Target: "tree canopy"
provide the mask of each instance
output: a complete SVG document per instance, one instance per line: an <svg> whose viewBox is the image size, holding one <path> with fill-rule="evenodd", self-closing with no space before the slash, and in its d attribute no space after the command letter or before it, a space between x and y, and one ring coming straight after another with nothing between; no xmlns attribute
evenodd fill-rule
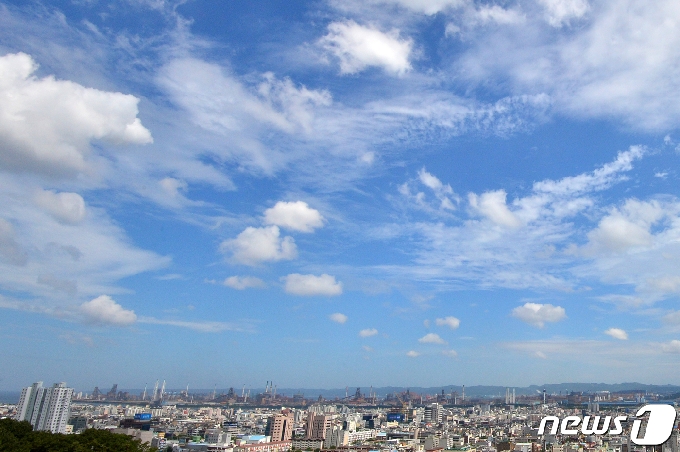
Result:
<svg viewBox="0 0 680 452"><path fill-rule="evenodd" d="M110 452L151 452L152 448L148 445L143 444L138 440L125 435L112 433L106 430L89 429L80 434L65 435L41 431L33 431L32 427L29 422L25 421L20 422L12 419L0 419L0 452Z"/></svg>

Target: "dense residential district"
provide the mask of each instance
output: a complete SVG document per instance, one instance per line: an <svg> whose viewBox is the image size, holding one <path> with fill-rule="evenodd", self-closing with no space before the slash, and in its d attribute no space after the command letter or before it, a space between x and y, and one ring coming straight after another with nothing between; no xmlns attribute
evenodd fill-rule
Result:
<svg viewBox="0 0 680 452"><path fill-rule="evenodd" d="M677 407L678 395L647 394L643 392L611 393L607 391L554 394L515 395L514 389L506 389L504 397L466 398L464 386L461 393L416 394L408 390L379 397L371 390L365 395L359 388L343 397L327 400L322 397L307 400L301 393L288 396L276 393L276 387L268 382L264 392L251 397L250 392L230 390L224 393L191 394L187 391L165 393L165 384L136 396L117 390L117 385L104 394L97 388L90 394L76 393L64 383L45 386L39 382L23 389L18 405L0 405L0 417L29 422L34 429L60 434L79 434L88 429L102 429L136 438L140 442L160 451L286 452L290 451L379 452L629 452L650 450L631 442L630 431L637 409L647 403L667 403ZM573 435L553 434L549 428L539 435L540 420L549 415L562 419L569 415L600 417L603 426L606 416L628 415L621 434L580 432ZM676 424L669 440L650 449L660 452L678 452L678 430Z"/></svg>

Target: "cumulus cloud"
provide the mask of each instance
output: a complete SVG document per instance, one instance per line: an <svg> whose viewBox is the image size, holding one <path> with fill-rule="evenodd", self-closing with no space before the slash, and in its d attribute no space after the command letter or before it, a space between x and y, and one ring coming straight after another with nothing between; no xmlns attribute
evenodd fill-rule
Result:
<svg viewBox="0 0 680 452"><path fill-rule="evenodd" d="M279 226L270 226L260 228L248 227L234 239L223 241L220 246L221 252L230 252L232 256L233 261L250 266L254 266L264 262L273 262L283 260L290 260L297 257L297 249L294 239L289 236L281 237Z"/></svg>
<svg viewBox="0 0 680 452"><path fill-rule="evenodd" d="M151 134L141 123L137 116L139 99L134 96L88 88L69 81L58 80L51 76L40 78L32 75L38 67L31 57L23 53L0 56L0 166L21 171L33 171L54 174L84 170L90 149L90 141L99 139L117 143L145 144L152 142Z"/></svg>
<svg viewBox="0 0 680 452"><path fill-rule="evenodd" d="M416 351L412 350L406 353L406 357L407 356L411 358L415 358L421 355L420 354L420 353Z"/></svg>
<svg viewBox="0 0 680 452"><path fill-rule="evenodd" d="M324 219L318 211L309 207L307 203L302 201L290 202L278 201L275 206L266 210L264 220L266 224L279 226L284 228L307 233L313 232L317 228L323 227Z"/></svg>
<svg viewBox="0 0 680 452"><path fill-rule="evenodd" d="M423 338L418 339L418 342L422 343L433 344L446 344L446 340L445 342L438 334L433 333L429 333L422 337Z"/></svg>
<svg viewBox="0 0 680 452"><path fill-rule="evenodd" d="M517 307L512 310L512 316L522 321L542 329L546 323L551 323L558 322L566 318L565 309L559 306L554 306L550 304L540 304L528 302L521 306Z"/></svg>
<svg viewBox="0 0 680 452"><path fill-rule="evenodd" d="M443 350L442 353L445 356L452 358L454 358L458 356L458 354L455 350L451 349L446 349L448 350Z"/></svg>
<svg viewBox="0 0 680 452"><path fill-rule="evenodd" d="M119 326L125 326L133 324L137 321L137 317L134 311L125 309L111 298L107 295L102 295L92 300L81 304L80 309L87 321L98 324L105 324Z"/></svg>
<svg viewBox="0 0 680 452"><path fill-rule="evenodd" d="M35 203L42 209L50 214L56 219L61 222L69 224L76 224L82 221L86 214L86 208L84 200L79 194L66 192L57 193L47 190L40 190L34 195Z"/></svg>
<svg viewBox="0 0 680 452"><path fill-rule="evenodd" d="M662 351L666 353L680 354L680 340L671 340L670 342L663 344L662 345Z"/></svg>
<svg viewBox="0 0 680 452"><path fill-rule="evenodd" d="M479 196L473 193L468 194L470 206L497 225L512 228L519 228L522 224L521 220L507 207L506 201L507 193L503 190L497 190L484 193Z"/></svg>
<svg viewBox="0 0 680 452"><path fill-rule="evenodd" d="M334 296L342 294L342 283L336 281L335 277L327 274L323 274L319 276L311 274L290 274L283 278L285 282L285 291L290 294L305 296Z"/></svg>
<svg viewBox="0 0 680 452"><path fill-rule="evenodd" d="M232 276L227 278L223 281L223 285L235 289L239 290L243 290L249 288L262 288L267 285L260 278L248 276Z"/></svg>
<svg viewBox="0 0 680 452"><path fill-rule="evenodd" d="M411 69L409 59L413 45L412 39L402 39L398 30L393 30L386 33L370 26L362 26L351 20L344 22L333 22L328 27L328 34L321 39L320 45L339 59L341 74L352 74L360 72L369 67L381 67L387 72L397 75L403 74Z"/></svg>
<svg viewBox="0 0 680 452"><path fill-rule="evenodd" d="M347 319L349 318L345 315L341 313L334 313L329 316L330 320L337 323L342 324L346 323Z"/></svg>
<svg viewBox="0 0 680 452"><path fill-rule="evenodd" d="M646 202L630 199L619 209L613 208L611 213L600 220L598 227L588 234L589 244L593 251L604 250L615 252L624 252L631 248L640 247L650 247L653 243L653 237L650 230L652 226L665 216L664 210L657 201Z"/></svg>
<svg viewBox="0 0 680 452"><path fill-rule="evenodd" d="M608 328L604 333L616 339L621 340L627 340L628 336L627 332L622 329L616 328Z"/></svg>
<svg viewBox="0 0 680 452"><path fill-rule="evenodd" d="M435 322L437 326L446 326L453 330L458 328L460 324L460 320L458 318L451 316L446 316L448 317L440 318L436 318Z"/></svg>
<svg viewBox="0 0 680 452"><path fill-rule="evenodd" d="M368 329L363 329L359 332L359 336L363 338L374 336L378 334L378 330L374 328L370 328Z"/></svg>

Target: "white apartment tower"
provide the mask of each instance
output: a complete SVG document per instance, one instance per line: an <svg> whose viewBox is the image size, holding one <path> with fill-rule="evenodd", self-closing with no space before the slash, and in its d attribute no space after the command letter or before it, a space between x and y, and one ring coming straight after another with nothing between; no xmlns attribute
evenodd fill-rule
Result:
<svg viewBox="0 0 680 452"><path fill-rule="evenodd" d="M23 388L17 410L16 420L21 421L29 421L35 430L40 430L49 431L53 433L65 433L66 429L66 424L70 414L70 405L74 390L73 388L67 388L65 383L55 383L52 387L48 388L42 386L42 382L37 382L28 387Z"/></svg>

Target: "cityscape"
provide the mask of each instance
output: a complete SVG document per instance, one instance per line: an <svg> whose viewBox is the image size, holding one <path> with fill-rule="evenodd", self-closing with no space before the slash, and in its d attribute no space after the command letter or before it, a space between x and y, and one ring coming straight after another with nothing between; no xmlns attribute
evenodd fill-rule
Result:
<svg viewBox="0 0 680 452"><path fill-rule="evenodd" d="M457 391L423 394L407 390L379 396L372 389L345 390L346 396L326 399L322 396L307 398L301 393L286 395L277 393L275 384L268 381L263 391L253 395L246 389L192 393L188 391L165 393L165 382L137 395L117 390L117 384L105 393L96 388L90 393L76 392L61 382L45 388L40 381L23 389L18 405L0 405L0 415L30 422L35 429L65 434L77 434L91 428L129 436L160 451L288 452L293 451L400 452L442 452L446 450L462 452L618 452L649 451L648 446L639 446L632 442L631 428L635 421L638 408L647 404L665 404L676 407L680 397L680 387L671 388L675 393L654 393L644 390L549 393L544 389L533 394L517 394L516 388L506 388L501 397L466 396L464 385ZM544 418L551 416L561 419L572 415L593 416L592 425L586 417L579 432L568 434L545 428ZM675 415L670 438L653 449L662 452L677 452L680 444ZM627 416L619 433L607 432L612 417Z"/></svg>

